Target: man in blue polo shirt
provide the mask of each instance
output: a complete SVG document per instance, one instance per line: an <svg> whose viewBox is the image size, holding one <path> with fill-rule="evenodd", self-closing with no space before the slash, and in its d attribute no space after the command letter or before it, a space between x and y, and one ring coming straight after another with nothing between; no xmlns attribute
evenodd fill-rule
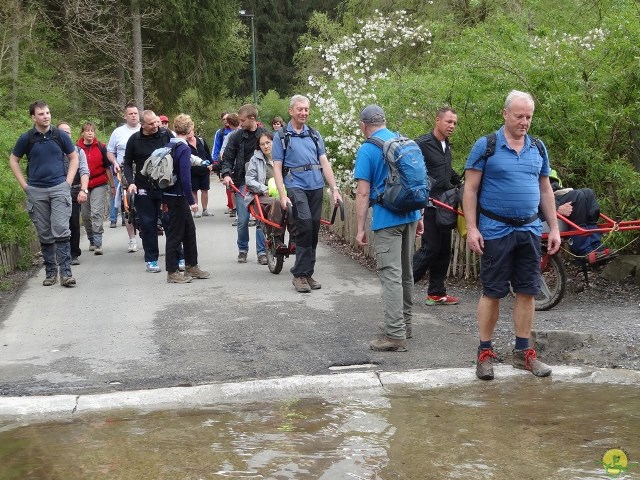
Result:
<svg viewBox="0 0 640 480"><path fill-rule="evenodd" d="M56 284L59 269L61 286L72 287L77 285L71 271L70 229L69 224L72 208L70 191L78 166L78 155L69 136L51 127L51 116L48 105L42 100L30 104L29 111L35 126L19 137L11 153L9 162L12 172L27 195L27 203L26 207L38 234L45 267L46 277L42 285L49 286ZM26 154L28 159L28 182L24 177L18 161ZM70 162L65 172L65 154Z"/></svg>
<svg viewBox="0 0 640 480"><path fill-rule="evenodd" d="M412 336L413 275L412 262L416 233L422 234L423 224L420 210L398 214L377 203L373 203L372 228L378 272L382 288L382 297L384 312L384 335L369 344L370 348L377 351L406 351L406 339ZM368 244L365 222L370 200L377 198L377 192L382 192L388 173L388 168L383 157L382 149L370 142L365 142L358 150L355 163L354 177L357 181L356 198L357 230L356 241L363 246ZM360 113L360 128L367 139L374 136L386 141L397 135L387 129L384 111L378 105L369 105Z"/></svg>
<svg viewBox="0 0 640 480"><path fill-rule="evenodd" d="M536 358L536 352L529 344L535 309L535 297L540 289L541 222L538 216L539 204L550 228L547 251L553 255L561 244L556 216L554 196L549 179L550 169L548 155L542 155L535 141L527 134L534 113L534 101L530 94L514 90L507 95L503 111L504 125L496 133L495 153L488 158L483 158L487 148L487 137L480 138L472 148L465 167L465 188L463 201L467 228L467 242L471 250L482 256L480 278L483 285L483 293L477 308L480 343L478 351L476 374L479 379L493 380L493 360L496 356L492 348L491 338L499 315L499 301L512 289L515 294L513 317L516 337L513 358L513 367L531 371L534 375L542 377L551 375L551 368Z"/></svg>
<svg viewBox="0 0 640 480"><path fill-rule="evenodd" d="M323 175L330 187L334 202L342 200L336 184L331 164L327 158L323 141L318 132L309 128L306 124L309 114L310 103L308 98L301 95L294 95L291 99L288 112L292 118L285 129L285 138L281 139L280 130L274 135L272 156L274 165L274 176L283 208L286 209L288 204L292 204L293 214L296 232L296 258L294 266L290 270L294 277L292 282L297 292L308 292L321 288L321 284L312 277L315 266L323 196Z"/></svg>

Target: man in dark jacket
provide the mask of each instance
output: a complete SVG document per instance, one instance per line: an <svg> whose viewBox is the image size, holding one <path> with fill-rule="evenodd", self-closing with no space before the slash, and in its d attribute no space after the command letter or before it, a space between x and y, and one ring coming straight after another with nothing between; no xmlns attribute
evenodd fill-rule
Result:
<svg viewBox="0 0 640 480"><path fill-rule="evenodd" d="M154 187L149 178L139 173L147 159L153 151L166 145L174 135L166 129L158 127L157 117L153 111L145 110L142 114L142 121L140 131L135 133L128 139L124 155L123 168L126 180L129 185L128 192L136 194L135 203L137 214L140 221L140 235L142 240L147 271L153 273L161 272L158 262L159 253L157 234L157 224L161 209L162 192Z"/></svg>
<svg viewBox="0 0 640 480"><path fill-rule="evenodd" d="M413 269L414 283L419 281L429 269L429 284L425 301L426 305L453 305L458 303L460 299L446 294L445 279L449 265L451 253L451 230L440 228L436 223L436 206L430 206L425 209L424 218L424 227L420 249L413 256ZM445 191L460 183L460 177L452 168L452 158L449 138L453 133L457 125L457 116L455 111L448 107L442 107L436 113L435 127L431 132L420 137L416 141L424 156L428 174L432 181L431 190L431 196L436 198Z"/></svg>
<svg viewBox="0 0 640 480"><path fill-rule="evenodd" d="M232 184L242 192L245 185L245 166L249 161L258 147L258 138L267 130L257 124L258 111L254 105L246 104L239 109L238 114L240 121L241 129L229 134L229 139L223 153L222 163L220 175L224 184L227 188ZM237 216L237 245L239 250L238 263L246 263L249 246L249 212L240 193L235 193ZM256 249L259 263L263 266L267 264L264 233L257 227L256 232Z"/></svg>

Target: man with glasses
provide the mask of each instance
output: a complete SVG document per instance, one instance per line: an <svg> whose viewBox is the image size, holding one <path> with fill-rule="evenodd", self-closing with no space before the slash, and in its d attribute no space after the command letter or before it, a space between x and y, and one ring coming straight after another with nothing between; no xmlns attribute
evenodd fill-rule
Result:
<svg viewBox="0 0 640 480"><path fill-rule="evenodd" d="M268 131L257 124L258 110L251 104L245 104L238 111L241 129L230 134L222 159L221 172L222 181L227 188L234 184L243 194L245 189L245 166L249 161L258 147L258 141L262 133ZM235 201L237 213L237 244L239 252L237 259L239 263L246 263L249 246L249 212L241 193L235 193ZM258 228L256 232L256 248L259 264L266 265L267 261L264 233Z"/></svg>

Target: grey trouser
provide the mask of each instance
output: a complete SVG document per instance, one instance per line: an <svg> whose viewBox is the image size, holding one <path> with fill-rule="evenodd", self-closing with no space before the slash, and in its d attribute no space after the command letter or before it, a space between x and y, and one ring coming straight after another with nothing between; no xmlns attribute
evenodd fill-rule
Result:
<svg viewBox="0 0 640 480"><path fill-rule="evenodd" d="M413 277L412 260L414 251L417 222L414 222L373 231L373 244L377 262L377 270L381 282L386 336L395 339L405 339L405 324L411 324L412 318Z"/></svg>
<svg viewBox="0 0 640 480"><path fill-rule="evenodd" d="M104 184L89 190L89 194L86 202L82 204L81 210L83 223L90 243L98 246L102 246L102 237L104 230L103 224L104 220L105 205L108 192L108 186Z"/></svg>
<svg viewBox="0 0 640 480"><path fill-rule="evenodd" d="M69 222L72 210L72 203L69 184L65 181L60 184L53 187L43 188L28 186L26 190L27 198L26 208L36 229L41 244L52 244L57 241L69 241L70 235Z"/></svg>

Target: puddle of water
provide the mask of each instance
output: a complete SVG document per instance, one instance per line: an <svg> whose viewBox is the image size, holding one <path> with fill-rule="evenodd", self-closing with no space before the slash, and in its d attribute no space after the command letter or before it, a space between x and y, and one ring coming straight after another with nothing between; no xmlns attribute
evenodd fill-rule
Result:
<svg viewBox="0 0 640 480"><path fill-rule="evenodd" d="M218 479L222 478L291 479L407 479L442 478L471 479L608 479L601 461L607 449L622 448L633 462L640 462L640 388L633 386L562 384L525 378L426 391L397 391L385 397L369 397L333 402L314 399L273 403L217 406L196 411L169 411L146 414L122 411L82 416L70 422L17 427L7 424L0 431L0 479L154 479ZM640 478L640 466L632 466L630 471L616 478Z"/></svg>

